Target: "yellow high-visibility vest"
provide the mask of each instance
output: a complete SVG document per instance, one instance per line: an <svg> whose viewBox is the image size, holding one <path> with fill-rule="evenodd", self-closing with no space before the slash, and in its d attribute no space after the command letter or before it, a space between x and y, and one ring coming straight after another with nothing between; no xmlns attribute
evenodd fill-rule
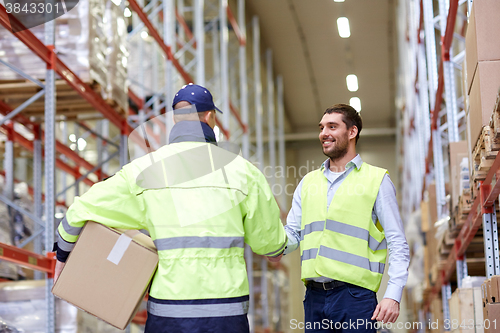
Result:
<svg viewBox="0 0 500 333"><path fill-rule="evenodd" d="M86 221L90 220L115 228L148 230L158 250L159 264L150 289L150 295L156 299L175 300L192 300L233 298L248 295L249 290L244 253L244 243L248 244L256 254L274 256L282 252L288 240L280 219L280 211L265 177L257 168L239 155L232 154L212 144L195 142L182 142L165 146L124 166L115 176L94 185L82 197L77 197L68 210L65 219L58 227L58 246L69 252Z"/></svg>
<svg viewBox="0 0 500 333"><path fill-rule="evenodd" d="M360 286L376 292L379 288L384 270L387 252L387 246L384 232L379 222L375 224L372 219L372 212L377 195L386 170L363 163L359 169L355 167L344 180L334 195L330 205L327 210L327 199L328 181L324 174L322 169L315 170L305 176L301 193L302 218L301 223L301 240L300 244L302 264L301 275L303 280L322 276Z"/></svg>

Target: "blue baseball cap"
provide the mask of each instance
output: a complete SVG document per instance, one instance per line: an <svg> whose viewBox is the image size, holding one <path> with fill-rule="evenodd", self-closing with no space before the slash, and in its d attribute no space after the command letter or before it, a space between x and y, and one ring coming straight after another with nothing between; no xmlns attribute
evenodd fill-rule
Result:
<svg viewBox="0 0 500 333"><path fill-rule="evenodd" d="M212 110L216 110L222 113L222 111L214 105L213 98L210 92L207 88L191 83L187 84L189 85L185 85L175 94L172 105L172 109L178 103L182 101L188 102L196 107L197 112L203 112Z"/></svg>

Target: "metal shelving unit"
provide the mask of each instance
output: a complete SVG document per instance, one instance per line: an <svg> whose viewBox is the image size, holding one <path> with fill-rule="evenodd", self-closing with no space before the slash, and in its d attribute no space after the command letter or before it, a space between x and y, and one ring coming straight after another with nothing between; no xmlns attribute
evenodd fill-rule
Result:
<svg viewBox="0 0 500 333"><path fill-rule="evenodd" d="M436 193L438 220L448 218L451 214L446 198L445 187L448 166L447 149L450 142L466 140L465 121L466 116L465 103L466 96L462 96L461 75L462 64L465 60L465 30L472 0L422 0L410 2L405 0L402 10L406 13L406 17L400 17L400 28L405 25L404 20L408 22L405 36L400 36L401 47L402 75L406 86L400 93L400 98L406 102L402 106L400 123L404 125L403 143L405 158L403 162L403 209L405 216L418 209L428 185L433 180L436 185ZM448 301L451 296L450 278L456 273L459 288L462 278L467 275L465 252L482 223L484 232L486 271L488 277L499 273L498 250L498 241L496 231L496 218L494 206L500 192L500 184L492 182L500 165L500 159L497 157L485 181L481 182L480 193L475 199L467 220L461 229L437 281L430 291L430 296L425 299L424 310L428 312L431 300L440 292L443 299L443 309L444 319L449 319L449 310Z"/></svg>
<svg viewBox="0 0 500 333"><path fill-rule="evenodd" d="M4 175L8 190L0 199L6 204L35 222L35 233L21 245L34 242L35 253L1 244L0 258L28 266L35 258L37 263L29 267L47 272L47 332L55 332L54 298L51 294L53 259L41 255L50 251L54 238L54 220L46 216L56 216L56 205L66 206L66 192L72 188L77 196L81 192L80 183L89 186L111 174L109 163L121 166L128 162L127 141L134 129L168 109L174 93L184 84L192 82L207 86L214 94L216 105L227 111L217 123L222 140L229 140L241 146L243 156L263 168L269 162L274 171L278 149L278 165L285 167L283 82L281 77L275 78L272 67L272 51L267 49L265 67L261 63L260 41L258 19L254 17L250 25L252 45L247 44L247 26L244 0L233 1L231 5L237 9L236 19L227 0L128 0L128 6L132 13L129 41L140 35L137 53L142 67L147 59L151 61L153 81L152 89L146 88L144 75L140 74L135 85L138 89L128 93L129 100L137 107L137 111L130 109L121 114L67 67L55 52L54 21L45 25L45 41L41 41L29 30L20 31L14 35L48 66L45 81L37 80L0 58L1 66L5 65L41 89L25 102L15 109L0 100L0 111L4 117L0 124L2 132L7 134ZM103 116L94 130L86 122L66 120L58 124L56 120L56 78L61 79ZM12 202L14 178L14 142L33 154L33 214ZM66 139L72 124L75 139L92 136L97 142L97 163L89 162L78 148L71 149ZM41 97L45 96L43 125L23 115L23 109ZM267 263L247 250L246 255L251 290L253 291L253 261L262 260L262 278L266 278ZM0 5L0 24L11 32L13 27L22 30L22 24L7 14L6 9ZM257 325L269 328L269 318L263 318L263 323L255 323L255 310L252 306L249 313L252 331ZM151 53L146 52L143 31L153 40ZM286 211L286 198L283 190L282 196L277 198L282 210ZM263 137L267 132L269 139L268 152L263 145ZM63 139L57 139L56 125L61 125ZM266 78L262 81L260 74L262 66L266 68ZM261 122L266 112L268 121L267 127ZM66 184L67 176L75 179L71 185ZM131 139L144 146L140 139L132 135ZM252 146L250 136L255 137L257 144ZM207 62L206 55L211 51L212 60ZM146 73L148 68L141 67L138 73ZM112 132L119 133L115 138L109 138ZM57 181L63 190L57 193ZM258 305L266 309L267 301ZM251 54L252 66L246 61ZM263 105L263 92L268 104ZM156 138L159 145L165 138ZM154 124L165 128L169 124ZM279 121L275 130L276 113ZM42 163L46 170L42 176ZM125 1L120 4L125 11ZM251 304L255 306L251 292ZM270 179L271 185L278 180ZM268 162L263 156L269 154ZM42 192L42 181L45 185Z"/></svg>

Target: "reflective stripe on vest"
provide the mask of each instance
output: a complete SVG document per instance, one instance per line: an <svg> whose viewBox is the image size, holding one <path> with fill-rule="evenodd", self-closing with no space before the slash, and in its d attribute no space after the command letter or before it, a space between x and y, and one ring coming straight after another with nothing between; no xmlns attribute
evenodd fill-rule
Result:
<svg viewBox="0 0 500 333"><path fill-rule="evenodd" d="M370 235L368 230L355 226L331 220L326 220L326 229L332 231L357 238L368 241L368 245L371 250L374 251L385 249L387 249L387 245L385 237L380 243Z"/></svg>
<svg viewBox="0 0 500 333"><path fill-rule="evenodd" d="M70 235L77 236L79 235L82 229L81 227L73 227L68 224L66 217L64 217L61 222L62 225L64 229L64 231Z"/></svg>
<svg viewBox="0 0 500 333"><path fill-rule="evenodd" d="M366 258L345 252L336 250L322 245L320 246L319 255L327 258L359 267L365 269L369 270L375 273L383 274L385 267L385 263L375 262L371 262Z"/></svg>
<svg viewBox="0 0 500 333"><path fill-rule="evenodd" d="M57 244L58 248L62 250L67 252L71 252L73 249L75 245L75 243L68 242L63 239L60 235L58 230L56 231L57 239Z"/></svg>
<svg viewBox="0 0 500 333"><path fill-rule="evenodd" d="M204 237L198 237L194 236L192 237L178 237L158 239L154 240L154 243L158 251L165 250L169 250L183 248L216 248L223 249L236 247L240 248L244 248L244 237L212 237L208 236Z"/></svg>
<svg viewBox="0 0 500 333"><path fill-rule="evenodd" d="M249 301L242 301L244 302L213 304L165 304L148 302L147 307L148 312L154 315L163 317L180 318L192 318L215 317L224 317L242 315L248 313Z"/></svg>
<svg viewBox="0 0 500 333"><path fill-rule="evenodd" d="M325 222L323 221L316 221L306 225L304 229L301 230L301 235L300 233L301 239L302 240L303 240L305 235L309 234L313 232L319 231L323 231L324 229Z"/></svg>
<svg viewBox="0 0 500 333"><path fill-rule="evenodd" d="M316 248L310 248L312 249L304 250L301 257L301 259L302 261L316 258L318 251L318 249Z"/></svg>

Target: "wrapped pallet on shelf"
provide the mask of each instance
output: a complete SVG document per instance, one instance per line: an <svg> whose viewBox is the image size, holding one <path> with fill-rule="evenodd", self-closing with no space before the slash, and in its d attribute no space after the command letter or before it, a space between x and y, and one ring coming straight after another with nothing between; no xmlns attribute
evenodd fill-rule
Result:
<svg viewBox="0 0 500 333"><path fill-rule="evenodd" d="M28 280L26 281L4 282L0 284L0 321L8 323L11 328L23 333L44 333L46 321L45 284L45 280ZM117 333L122 331L108 324L60 299L56 299L56 320L55 324L56 332L65 333L95 332L106 333ZM137 332L139 328L134 328L131 332Z"/></svg>
<svg viewBox="0 0 500 333"><path fill-rule="evenodd" d="M450 331L458 333L484 333L482 304L481 293L481 287L475 287L473 288L457 288L453 293L449 301L450 311Z"/></svg>
<svg viewBox="0 0 500 333"><path fill-rule="evenodd" d="M90 0L80 2L73 10L55 20L55 26L56 54L79 78L93 87L108 103L116 105L120 112L128 110L127 56L126 41L127 29L124 21L123 12L111 0ZM46 64L11 32L6 29L0 29L0 48L3 53L3 60L35 79L45 80ZM24 77L6 66L1 65L0 72L2 91L6 92L13 83L24 83ZM62 106L71 103L78 104L74 99L76 95L69 95L71 88L64 89L61 85L67 85L63 80L58 85L58 94L57 107L59 112ZM43 111L43 98L26 108L26 112ZM44 27L40 25L29 30L40 40L44 41ZM3 93L1 97L8 104L15 107L23 101L18 102L14 99L5 100ZM38 86L28 83L26 89L34 88L40 90ZM22 86L14 86L19 90Z"/></svg>

